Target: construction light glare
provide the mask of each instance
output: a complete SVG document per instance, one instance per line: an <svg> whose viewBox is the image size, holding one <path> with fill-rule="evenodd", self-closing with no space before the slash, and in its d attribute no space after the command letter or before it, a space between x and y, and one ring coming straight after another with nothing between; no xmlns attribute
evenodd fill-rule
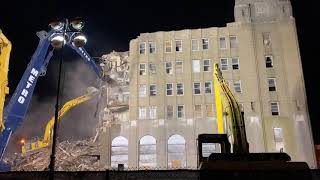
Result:
<svg viewBox="0 0 320 180"><path fill-rule="evenodd" d="M56 21L54 22L53 22L49 24L52 29L56 31L63 29L64 25L64 24L65 23Z"/></svg>
<svg viewBox="0 0 320 180"><path fill-rule="evenodd" d="M58 49L56 48L62 48L62 47L66 42L66 41L62 34L54 34L51 38L51 44L54 48Z"/></svg>
<svg viewBox="0 0 320 180"><path fill-rule="evenodd" d="M81 47L85 45L87 41L87 38L82 34L78 34L74 36L73 40L73 44L77 47Z"/></svg>
<svg viewBox="0 0 320 180"><path fill-rule="evenodd" d="M25 144L25 140L23 139L21 139L20 142L20 144Z"/></svg>
<svg viewBox="0 0 320 180"><path fill-rule="evenodd" d="M82 29L84 25L84 23L82 21L78 20L73 20L75 21L71 21L71 23L70 23L72 28L75 30L79 31L82 30Z"/></svg>

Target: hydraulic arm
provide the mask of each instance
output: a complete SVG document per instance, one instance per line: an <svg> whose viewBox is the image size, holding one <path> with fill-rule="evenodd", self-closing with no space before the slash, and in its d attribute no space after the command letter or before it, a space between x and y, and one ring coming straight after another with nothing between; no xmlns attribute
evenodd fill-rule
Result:
<svg viewBox="0 0 320 180"><path fill-rule="evenodd" d="M26 153L33 152L39 149L44 148L50 145L51 143L53 126L55 122L55 117L53 116L49 121L46 126L44 133L43 139L41 140L37 140L34 142L28 142L22 145L22 154L25 155ZM64 104L62 108L60 110L58 114L58 120L60 121L63 116L72 108L89 100L98 94L98 90L92 87L88 87L87 94L71 100Z"/></svg>
<svg viewBox="0 0 320 180"><path fill-rule="evenodd" d="M218 64L214 64L214 82L215 86L219 86L219 90L217 90L215 94L216 98L216 104L217 112L222 112L222 107L220 95L220 89L223 93L225 98L225 100L227 103L227 117L229 121L228 121L231 128L233 139L233 152L236 153L249 153L249 145L247 141L246 133L245 129L245 125L242 113L238 103L236 99L225 81L219 68ZM222 128L223 130L223 124L222 115L217 117L218 124L218 128Z"/></svg>
<svg viewBox="0 0 320 180"><path fill-rule="evenodd" d="M5 107L3 115L4 128L0 135L0 162L2 161L7 145L12 134L21 124L26 114L38 77L45 74L47 66L51 58L54 49L61 48L66 45L73 49L84 59L86 63L93 67L99 78L103 79L103 72L101 68L95 64L94 60L90 56L83 47L86 42L85 36L80 32L82 28L82 22L76 21L71 21L69 24L68 20L65 22L55 22L50 24L52 29L48 32L43 31L36 33L40 39L38 46L32 57L30 62L21 79L7 106Z"/></svg>
<svg viewBox="0 0 320 180"><path fill-rule="evenodd" d="M8 93L9 93L8 82L8 76L9 62L10 54L12 46L10 42L2 32L0 28L0 132L4 129L4 125L3 116L5 98Z"/></svg>

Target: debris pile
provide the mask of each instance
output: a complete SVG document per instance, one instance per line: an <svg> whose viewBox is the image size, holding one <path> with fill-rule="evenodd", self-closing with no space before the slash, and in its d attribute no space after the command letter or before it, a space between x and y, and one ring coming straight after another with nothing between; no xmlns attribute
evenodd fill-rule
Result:
<svg viewBox="0 0 320 180"><path fill-rule="evenodd" d="M55 170L60 171L99 171L103 170L103 167L100 167L99 163L100 157L98 150L99 150L99 146L90 139L90 140L77 141L73 142L65 141L57 144L56 153ZM13 171L43 171L47 170L50 162L50 157L51 149L47 148L43 148L37 152L23 156L18 155L10 161L12 164L11 166Z"/></svg>

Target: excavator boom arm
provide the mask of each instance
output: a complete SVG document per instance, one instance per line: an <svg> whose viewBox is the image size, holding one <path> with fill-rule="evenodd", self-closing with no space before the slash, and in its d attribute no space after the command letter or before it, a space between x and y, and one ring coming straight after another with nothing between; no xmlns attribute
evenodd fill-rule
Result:
<svg viewBox="0 0 320 180"><path fill-rule="evenodd" d="M228 103L228 114L230 121L232 132L233 137L234 141L233 146L233 151L237 153L249 153L249 146L247 140L244 120L238 103L236 99L225 81L219 68L218 64L214 64L214 82L219 84L219 88L223 93L227 103ZM215 102L219 105L216 105L218 111L219 111L223 108L218 109L218 108L222 106L221 101L217 101ZM222 119L218 117L218 126L222 124L223 120ZM216 91L219 92L221 91ZM217 98L217 93L216 96Z"/></svg>
<svg viewBox="0 0 320 180"><path fill-rule="evenodd" d="M64 104L62 108L60 110L58 114L58 120L62 120L61 119L65 114L66 113L72 108L78 105L91 99L91 96L87 95L86 95L73 99ZM51 138L51 134L53 126L55 122L55 117L52 117L48 123L47 123L44 134L43 141L43 142L48 143L50 142Z"/></svg>
<svg viewBox="0 0 320 180"><path fill-rule="evenodd" d="M5 98L8 93L9 93L8 82L8 77L10 54L12 46L11 43L2 32L0 29L0 133L4 128L3 114L4 108Z"/></svg>

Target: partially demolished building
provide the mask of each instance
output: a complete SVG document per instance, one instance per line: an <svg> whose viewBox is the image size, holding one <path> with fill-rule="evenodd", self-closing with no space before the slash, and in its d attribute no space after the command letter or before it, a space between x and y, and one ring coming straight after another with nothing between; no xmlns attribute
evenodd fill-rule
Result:
<svg viewBox="0 0 320 180"><path fill-rule="evenodd" d="M97 149L99 168L104 169L117 168L119 164L123 164L125 168L134 169L157 168L155 169L186 168L196 169L197 165L197 153L196 140L199 133L216 133L215 101L212 80L212 63L219 63L224 76L244 110L246 127L251 152L274 152L285 151L296 161L306 161L311 168L315 168L316 164L311 128L307 107L303 76L294 17L292 15L290 0L235 0L235 22L228 23L226 27L214 27L210 28L164 32L143 33L135 39L131 40L129 52L121 53L113 52L102 57L105 65L105 71L109 74L110 80L101 86L102 90L99 107L99 122L96 135L93 140ZM215 151L215 146L208 146L208 151ZM84 169L89 166L82 164L78 170Z"/></svg>

